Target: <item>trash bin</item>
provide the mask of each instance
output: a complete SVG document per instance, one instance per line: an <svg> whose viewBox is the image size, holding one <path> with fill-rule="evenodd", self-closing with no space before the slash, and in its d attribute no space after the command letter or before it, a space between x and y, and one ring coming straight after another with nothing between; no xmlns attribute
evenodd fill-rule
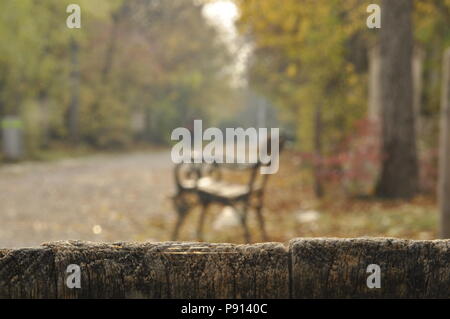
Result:
<svg viewBox="0 0 450 319"><path fill-rule="evenodd" d="M5 159L9 161L16 161L21 159L23 155L23 124L20 118L13 116L7 116L1 121L2 145L2 151Z"/></svg>

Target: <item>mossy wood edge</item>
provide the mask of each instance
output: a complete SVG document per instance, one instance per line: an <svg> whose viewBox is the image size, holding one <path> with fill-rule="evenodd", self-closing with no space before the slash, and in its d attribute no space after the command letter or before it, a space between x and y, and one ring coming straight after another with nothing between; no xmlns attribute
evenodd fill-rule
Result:
<svg viewBox="0 0 450 319"><path fill-rule="evenodd" d="M10 249L0 249L0 298L200 298L268 298L450 298L450 240L420 241L379 238L337 239L315 238L311 239L294 239L287 243L267 243L247 245L169 242L159 243L130 243L120 242L107 244L73 241L46 243L36 248ZM81 274L81 288L69 289L66 284L67 267L72 264L80 265ZM367 284L368 276L367 267L373 263L380 267L381 288L369 288Z"/></svg>

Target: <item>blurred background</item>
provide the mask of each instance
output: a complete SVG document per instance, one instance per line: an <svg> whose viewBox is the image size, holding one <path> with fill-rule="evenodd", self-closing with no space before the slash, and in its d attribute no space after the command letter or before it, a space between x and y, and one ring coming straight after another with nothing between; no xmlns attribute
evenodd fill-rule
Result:
<svg viewBox="0 0 450 319"><path fill-rule="evenodd" d="M333 237L384 236L423 239L439 237L439 212L437 199L439 143L443 80L443 56L450 43L450 0L412 0L384 1L381 29L369 29L366 24L368 5L383 1L345 0L217 0L78 0L81 10L82 29L68 29L66 7L75 1L57 0L1 0L0 5L0 119L1 126L0 173L0 247L34 246L46 241L72 239L99 241L168 241L176 216L170 198L175 189L170 151L172 130L178 127L191 127L194 119L203 119L203 127L278 127L294 139L282 155L279 173L270 177L265 204L268 235L272 241L285 241L294 237ZM239 225L232 213L216 208L208 218L204 239L215 242L242 242ZM181 240L194 240L197 214L191 214L183 229ZM256 228L251 214L250 227Z"/></svg>

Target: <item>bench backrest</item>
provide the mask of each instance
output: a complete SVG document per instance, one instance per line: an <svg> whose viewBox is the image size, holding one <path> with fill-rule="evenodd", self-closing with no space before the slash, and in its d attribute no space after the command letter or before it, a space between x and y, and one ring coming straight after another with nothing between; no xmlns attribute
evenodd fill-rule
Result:
<svg viewBox="0 0 450 319"><path fill-rule="evenodd" d="M242 164L238 163L218 163L214 162L211 164L204 163L198 164L197 163L181 164L176 165L175 170L175 180L178 190L183 190L190 189L195 190L196 184L199 179L205 177L209 177L215 180L222 180L225 171L236 171L249 172L250 174L247 184L249 188L249 192L256 190L263 192L267 184L268 178L270 174L260 174L260 168L264 166L268 166L272 163L262 163L258 156L258 161L255 163ZM270 137L264 142L266 143L258 147L267 147L267 153L272 154L271 145L271 139ZM284 148L286 140L282 135L279 139L279 155ZM274 159L278 161L279 157Z"/></svg>

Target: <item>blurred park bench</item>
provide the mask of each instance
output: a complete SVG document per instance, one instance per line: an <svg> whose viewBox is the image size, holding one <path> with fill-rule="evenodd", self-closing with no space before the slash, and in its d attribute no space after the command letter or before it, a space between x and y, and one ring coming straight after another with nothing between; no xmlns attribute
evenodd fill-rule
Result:
<svg viewBox="0 0 450 319"><path fill-rule="evenodd" d="M203 230L208 208L213 204L218 204L224 207L232 207L234 211L238 213L240 222L243 228L245 241L248 243L252 240L247 221L249 210L254 209L263 241L268 241L263 213L263 206L265 190L270 174L264 174L260 172L261 167L270 165L270 163L263 163L259 158L255 163L237 163L233 160L223 161L226 163L197 163L193 160L189 163L182 163L175 166L175 173L176 193L172 198L177 215L177 219L172 236L172 240L177 240L182 225L190 211L196 207L200 207L200 215L197 228L197 240L203 240ZM286 138L280 137L279 144L279 152L283 150ZM270 138L265 142L268 148L271 144Z"/></svg>

